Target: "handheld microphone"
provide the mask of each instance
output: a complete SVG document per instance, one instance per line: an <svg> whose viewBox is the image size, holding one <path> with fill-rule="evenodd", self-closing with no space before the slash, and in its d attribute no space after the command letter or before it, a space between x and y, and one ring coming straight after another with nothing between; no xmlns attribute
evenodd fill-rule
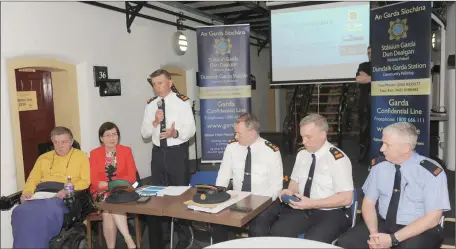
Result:
<svg viewBox="0 0 456 249"><path fill-rule="evenodd" d="M158 109L162 109L162 102L160 98L157 102L157 105Z"/></svg>

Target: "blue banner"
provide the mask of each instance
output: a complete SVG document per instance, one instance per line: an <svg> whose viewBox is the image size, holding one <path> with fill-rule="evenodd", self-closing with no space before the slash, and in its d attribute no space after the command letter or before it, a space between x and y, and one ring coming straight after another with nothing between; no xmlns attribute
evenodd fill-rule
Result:
<svg viewBox="0 0 456 249"><path fill-rule="evenodd" d="M200 104L201 116L202 150L202 162L218 162L222 160L224 151L229 140L234 138L234 131L233 127L236 118L243 112L250 112L251 108L251 87L249 82L250 68L250 25L228 25L226 26L214 26L197 28L196 32L197 36L199 79Z"/></svg>
<svg viewBox="0 0 456 249"><path fill-rule="evenodd" d="M429 156L429 131L430 127L429 98L431 82L431 2L419 2L411 1L378 8L371 11L371 17L372 78L371 121L371 156L374 158L379 155L380 151L383 128L393 123L400 122L408 122L414 124L419 131L419 135L416 150L420 155Z"/></svg>

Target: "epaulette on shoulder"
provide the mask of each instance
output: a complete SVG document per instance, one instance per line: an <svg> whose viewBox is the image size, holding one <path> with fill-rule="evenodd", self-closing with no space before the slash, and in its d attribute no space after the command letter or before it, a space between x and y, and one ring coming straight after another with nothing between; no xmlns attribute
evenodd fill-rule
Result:
<svg viewBox="0 0 456 249"><path fill-rule="evenodd" d="M344 155L340 150L335 147L331 147L330 149L330 153L332 154L335 159L336 160L337 160L344 157Z"/></svg>
<svg viewBox="0 0 456 249"><path fill-rule="evenodd" d="M158 96L151 98L147 100L147 104L151 103L152 101L158 98Z"/></svg>
<svg viewBox="0 0 456 249"><path fill-rule="evenodd" d="M232 140L228 140L228 144L235 143L233 142L238 142L238 140L236 139L230 139Z"/></svg>
<svg viewBox="0 0 456 249"><path fill-rule="evenodd" d="M190 99L185 95L181 94L176 94L177 97L183 101L186 101Z"/></svg>
<svg viewBox="0 0 456 249"><path fill-rule="evenodd" d="M266 141L265 142L266 146L267 146L273 150L275 152L279 151L279 147L274 144L270 143L272 142Z"/></svg>
<svg viewBox="0 0 456 249"><path fill-rule="evenodd" d="M302 147L298 148L297 152L299 153L301 151L305 150L305 146L300 146Z"/></svg>
<svg viewBox="0 0 456 249"><path fill-rule="evenodd" d="M441 167L440 167L435 163L431 161L425 159L421 161L420 164L422 166L432 174L435 176L437 176L443 171Z"/></svg>
<svg viewBox="0 0 456 249"><path fill-rule="evenodd" d="M379 156L376 158L372 159L371 164L371 166L374 166L382 162L386 161L385 157L383 156Z"/></svg>

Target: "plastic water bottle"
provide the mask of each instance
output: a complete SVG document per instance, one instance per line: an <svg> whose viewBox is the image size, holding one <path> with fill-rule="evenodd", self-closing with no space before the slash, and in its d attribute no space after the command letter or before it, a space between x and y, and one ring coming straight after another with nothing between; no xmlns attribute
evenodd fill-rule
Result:
<svg viewBox="0 0 456 249"><path fill-rule="evenodd" d="M71 176L68 176L67 179L67 181L64 186L64 189L67 191L66 198L73 198L74 196L74 184L72 182Z"/></svg>

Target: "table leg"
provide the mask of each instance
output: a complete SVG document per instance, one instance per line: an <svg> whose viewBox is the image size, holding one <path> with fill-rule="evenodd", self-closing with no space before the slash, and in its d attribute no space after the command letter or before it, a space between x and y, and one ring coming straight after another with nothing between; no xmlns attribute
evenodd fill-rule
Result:
<svg viewBox="0 0 456 249"><path fill-rule="evenodd" d="M171 218L171 227L170 242L170 249L174 248L173 247L173 242L174 238L173 240L174 234L174 218Z"/></svg>
<svg viewBox="0 0 456 249"><path fill-rule="evenodd" d="M189 244L186 248L186 249L190 249L193 245L194 241L194 233L191 225L188 225L188 227L190 232L190 236L191 236Z"/></svg>

